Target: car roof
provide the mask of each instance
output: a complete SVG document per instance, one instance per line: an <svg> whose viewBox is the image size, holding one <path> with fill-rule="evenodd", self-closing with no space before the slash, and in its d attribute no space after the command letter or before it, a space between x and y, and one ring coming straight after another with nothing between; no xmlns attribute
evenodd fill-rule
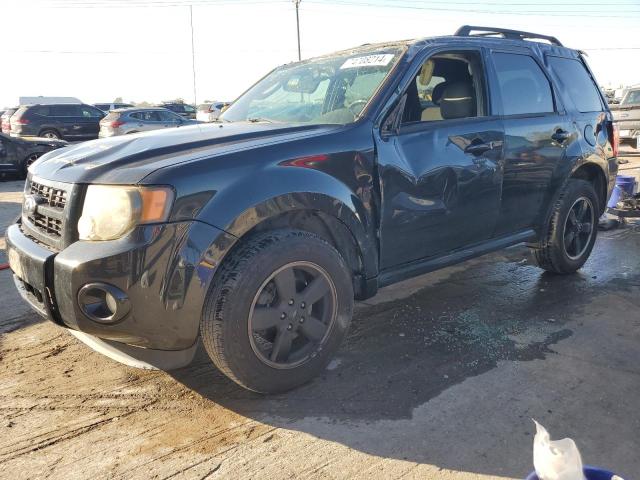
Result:
<svg viewBox="0 0 640 480"><path fill-rule="evenodd" d="M520 49L529 48L543 52L574 58L583 52L563 46L555 38L542 35L531 34L531 40L527 39L504 38L497 36L465 34L453 34L455 35L434 36L387 42L365 44L352 48L338 51L304 60L302 63L343 54L362 54L384 49L398 48L419 50L430 45L437 46L460 46L474 44L496 48ZM498 35L501 31L525 34L528 32L520 32L508 30L487 28L488 32L495 30ZM474 30L482 27L465 27L458 29L470 28ZM548 40L549 43L533 39L535 38Z"/></svg>
<svg viewBox="0 0 640 480"><path fill-rule="evenodd" d="M169 111L165 108L159 107L121 107L123 108L118 108L111 111L113 112L122 113L138 111Z"/></svg>

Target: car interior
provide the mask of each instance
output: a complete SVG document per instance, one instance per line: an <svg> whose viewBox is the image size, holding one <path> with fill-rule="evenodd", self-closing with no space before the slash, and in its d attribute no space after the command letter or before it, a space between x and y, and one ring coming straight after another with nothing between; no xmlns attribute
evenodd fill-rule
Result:
<svg viewBox="0 0 640 480"><path fill-rule="evenodd" d="M454 53L437 54L424 62L405 92L406 98L402 119L403 124L459 119L484 115L483 88L483 80L481 62L478 54L474 52Z"/></svg>

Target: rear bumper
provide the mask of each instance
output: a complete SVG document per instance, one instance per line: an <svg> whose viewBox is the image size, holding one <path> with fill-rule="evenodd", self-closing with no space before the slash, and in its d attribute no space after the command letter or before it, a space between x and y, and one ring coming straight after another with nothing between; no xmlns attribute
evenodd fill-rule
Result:
<svg viewBox="0 0 640 480"><path fill-rule="evenodd" d="M141 348L163 351L189 351L197 341L201 314L207 291L217 266L207 253L212 244L225 238L226 233L202 222L190 221L135 228L131 234L121 240L105 242L76 242L60 252L52 252L25 235L18 224L10 226L6 233L7 252L17 288L24 299L42 316L64 327L97 338L94 342L84 342L93 347L106 343L113 349L126 352L132 358L145 358ZM79 293L83 286L98 282L114 286L127 295L130 308L127 314L114 323L98 323L86 315L80 305ZM152 365L156 361L142 360Z"/></svg>

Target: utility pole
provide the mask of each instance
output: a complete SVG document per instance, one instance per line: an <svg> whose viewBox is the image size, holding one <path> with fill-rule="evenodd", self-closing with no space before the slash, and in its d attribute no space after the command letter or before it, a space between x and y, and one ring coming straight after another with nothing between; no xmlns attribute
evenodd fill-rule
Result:
<svg viewBox="0 0 640 480"><path fill-rule="evenodd" d="M192 61L193 88L194 104L197 108L196 82L195 56L194 40L193 17L193 5L191 4L189 5L190 19L191 39Z"/></svg>
<svg viewBox="0 0 640 480"><path fill-rule="evenodd" d="M301 59L301 55L300 34L299 13L299 6L302 0L293 0L296 10L296 15L297 35L298 57L299 62Z"/></svg>

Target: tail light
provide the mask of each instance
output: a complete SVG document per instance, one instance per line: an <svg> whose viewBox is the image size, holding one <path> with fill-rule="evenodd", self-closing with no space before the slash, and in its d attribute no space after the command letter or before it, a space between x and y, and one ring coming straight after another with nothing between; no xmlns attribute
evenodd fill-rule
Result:
<svg viewBox="0 0 640 480"><path fill-rule="evenodd" d="M612 156L617 158L619 151L619 128L617 124L610 122L608 131L609 141L612 147Z"/></svg>
<svg viewBox="0 0 640 480"><path fill-rule="evenodd" d="M116 120L111 122L110 122L109 126L114 129L117 128L118 128L126 123L120 120Z"/></svg>
<svg viewBox="0 0 640 480"><path fill-rule="evenodd" d="M20 118L16 118L18 119L13 120L14 123L20 125L26 125L30 123L28 119Z"/></svg>

